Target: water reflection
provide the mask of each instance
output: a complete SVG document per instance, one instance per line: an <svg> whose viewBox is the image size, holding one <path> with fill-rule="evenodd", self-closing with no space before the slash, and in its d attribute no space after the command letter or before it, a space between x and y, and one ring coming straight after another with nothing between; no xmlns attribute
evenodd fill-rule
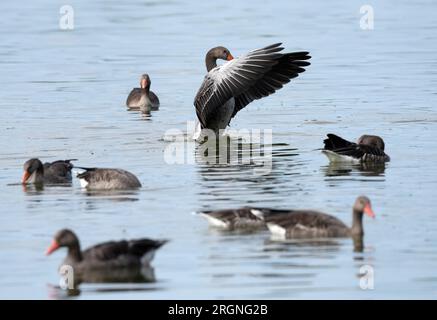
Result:
<svg viewBox="0 0 437 320"><path fill-rule="evenodd" d="M341 238L322 238L300 239L290 239L278 238L273 235L269 239L265 241L266 249L277 251L288 251L290 245L297 248L302 247L317 247L323 249L329 249L334 248L337 252L341 244Z"/></svg>
<svg viewBox="0 0 437 320"><path fill-rule="evenodd" d="M73 289L65 289L67 290L62 289L58 286L55 286L51 284L47 284L47 295L49 299L55 300L68 299L66 298L76 297L80 295L81 291L78 287Z"/></svg>
<svg viewBox="0 0 437 320"><path fill-rule="evenodd" d="M58 286L49 285L48 296L52 299L62 299L70 297L75 297L80 295L82 291L81 287L84 285L95 284L99 284L99 286L94 287L92 291L99 292L133 291L141 291L154 289L146 287L143 285L132 286L132 284L148 284L156 282L155 272L153 267L149 266L144 266L140 269L103 270L95 270L80 274L75 274L73 287L64 289ZM87 291L90 291L88 286Z"/></svg>
<svg viewBox="0 0 437 320"><path fill-rule="evenodd" d="M358 175L366 177L380 177L378 176L384 177L386 165L385 163L362 163L358 164L344 163L336 163L332 162L327 166L322 166L321 170L325 175L326 177L347 176L351 176Z"/></svg>
<svg viewBox="0 0 437 320"><path fill-rule="evenodd" d="M116 202L131 202L139 200L139 191L135 190L84 190L83 193L88 197L97 199L108 200ZM94 200L90 200L90 204L94 204Z"/></svg>
<svg viewBox="0 0 437 320"><path fill-rule="evenodd" d="M141 120L143 120L150 121L152 117L152 113L149 111L140 111L141 116Z"/></svg>
<svg viewBox="0 0 437 320"><path fill-rule="evenodd" d="M44 185L42 184L22 184L22 190L28 195L35 195L42 194L42 192L44 189Z"/></svg>
<svg viewBox="0 0 437 320"><path fill-rule="evenodd" d="M22 187L22 191L28 194L34 195L35 194L41 194L45 189L45 188L49 189L62 188L68 188L72 187L72 183L56 184L49 184L37 183L39 184L34 183L20 184L22 183L18 183L9 185L21 185Z"/></svg>
<svg viewBox="0 0 437 320"><path fill-rule="evenodd" d="M152 113L157 111L159 110L141 110L138 108L127 108L127 111L133 113L138 113L140 116L140 120L148 121L152 120Z"/></svg>
<svg viewBox="0 0 437 320"><path fill-rule="evenodd" d="M340 252L343 245L342 240L328 239L293 240L284 242L270 241L268 232L260 232L259 234L247 235L232 234L214 238L215 242L210 247L210 253L206 258L208 272L204 275L212 280L219 288L236 288L242 286L255 289L264 288L260 293L261 297L269 292L278 290L290 290L312 286L316 281L319 271L336 267L334 261ZM241 247L234 251L233 247ZM290 291L285 296L289 297Z"/></svg>
<svg viewBox="0 0 437 320"><path fill-rule="evenodd" d="M154 268L150 266L144 266L140 269L136 268L129 269L129 268L106 270L88 270L85 272L79 274L75 274L75 285L78 285L82 283L137 283L154 282L156 281Z"/></svg>
<svg viewBox="0 0 437 320"><path fill-rule="evenodd" d="M301 190L299 184L289 184L289 176L299 175L299 168L304 164L296 159L298 153L296 149L284 144L267 145L260 143L244 143L239 140L218 144L206 142L195 147L195 159L200 177L200 196L205 197L210 201L202 201L203 205L202 209L208 209L212 205L211 200L220 202L244 198L244 202L238 201L246 205L256 203L263 203L267 199L285 199L292 191Z"/></svg>
<svg viewBox="0 0 437 320"><path fill-rule="evenodd" d="M366 254L373 249L369 248L363 253L362 239L332 238L296 239L280 240L270 237L270 233L261 231L257 234L241 234L221 232L211 239L210 252L206 257L207 273L201 275L214 282L216 288L224 288L235 289L242 286L253 289L252 295L261 297L268 297L273 294L277 296L288 297L305 292L309 289L317 291L325 290L324 283L319 277L321 271L325 273L329 270L338 270L338 258L343 256L345 251L352 258L348 259L353 263L352 274L342 276L348 277L352 276L357 278L356 286L360 286L363 276L362 267L373 268L374 263L373 256ZM353 249L355 253L349 251L351 239L354 244ZM265 288L258 292L257 288ZM235 246L241 247L234 251Z"/></svg>

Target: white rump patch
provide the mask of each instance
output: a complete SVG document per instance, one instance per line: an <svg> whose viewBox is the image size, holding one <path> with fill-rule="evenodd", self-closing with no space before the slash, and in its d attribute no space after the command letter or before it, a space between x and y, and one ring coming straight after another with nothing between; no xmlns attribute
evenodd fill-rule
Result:
<svg viewBox="0 0 437 320"><path fill-rule="evenodd" d="M276 224L271 223L267 223L267 226L270 231L273 235L283 237L285 238L286 234L286 229Z"/></svg>
<svg viewBox="0 0 437 320"><path fill-rule="evenodd" d="M207 214L203 213L199 213L202 217L206 218L210 226L221 228L229 228L229 224L226 222L218 219Z"/></svg>
<svg viewBox="0 0 437 320"><path fill-rule="evenodd" d="M153 260L155 253L156 250L154 249L152 249L142 256L140 262L141 260L141 264L146 266L149 265L152 260Z"/></svg>
<svg viewBox="0 0 437 320"><path fill-rule="evenodd" d="M255 209L251 209L250 212L257 217L263 220L264 220L264 215L263 211Z"/></svg>
<svg viewBox="0 0 437 320"><path fill-rule="evenodd" d="M338 154L330 150L322 150L322 154L323 152L328 158L331 162L343 162L356 163L360 163L360 160L349 156L341 155Z"/></svg>
<svg viewBox="0 0 437 320"><path fill-rule="evenodd" d="M82 179L79 179L81 187L84 188L86 188L89 183L85 179L81 178Z"/></svg>

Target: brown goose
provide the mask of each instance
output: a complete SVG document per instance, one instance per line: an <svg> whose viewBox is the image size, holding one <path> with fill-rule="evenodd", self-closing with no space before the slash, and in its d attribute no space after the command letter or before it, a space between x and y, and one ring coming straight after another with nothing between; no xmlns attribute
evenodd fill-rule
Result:
<svg viewBox="0 0 437 320"><path fill-rule="evenodd" d="M141 187L141 183L135 175L127 171L122 169L100 168L89 168L77 167L86 170L76 176L80 179L80 183L83 188L87 188L89 190L123 190L136 189Z"/></svg>
<svg viewBox="0 0 437 320"><path fill-rule="evenodd" d="M291 210L285 213L266 216L264 218L268 227L272 234L286 238L314 238L337 237L354 237L362 238L364 234L362 221L363 213L373 218L375 217L369 198L360 195L356 200L353 207L352 222L352 227L348 227L341 221L335 217L324 213L308 210Z"/></svg>
<svg viewBox="0 0 437 320"><path fill-rule="evenodd" d="M222 229L230 230L245 229L255 229L266 228L266 224L265 219L271 215L290 212L287 210L281 210L264 208L246 207L235 209L230 209L196 212L207 220L210 226Z"/></svg>
<svg viewBox="0 0 437 320"><path fill-rule="evenodd" d="M144 266L148 266L153 258L156 250L168 241L166 240L156 240L146 239L126 240L105 242L91 247L81 252L79 240L75 233L68 229L62 229L56 233L52 242L46 252L47 255L64 246L68 249L67 257L63 260L63 265L70 265L74 271L74 275L86 273L94 271L107 272L117 272L122 269L135 270L139 269Z"/></svg>
<svg viewBox="0 0 437 320"><path fill-rule="evenodd" d="M51 163L47 162L43 164L40 160L36 158L32 158L25 162L23 167L24 171L22 178L22 183L25 184L29 183L40 184L62 184L71 183L72 179L71 171L74 166L70 162L76 159L62 160L58 160Z"/></svg>
<svg viewBox="0 0 437 320"><path fill-rule="evenodd" d="M195 98L194 103L199 124L194 138L197 139L200 135L200 130L205 128L214 130L216 132L227 127L236 113L254 100L270 95L301 73L305 71L304 67L308 66L310 57L307 52L280 53L283 49L280 42L263 48L252 51L245 55L235 59L227 48L221 46L213 48L206 54L205 63L208 72ZM217 59L228 60L221 66L217 66Z"/></svg>
<svg viewBox="0 0 437 320"><path fill-rule="evenodd" d="M328 138L324 140L324 149L321 151L328 157L331 162L354 162L361 163L366 162L381 163L390 161L390 157L384 152L385 146L383 139L381 137L372 135L364 135L360 137L356 143L348 141L334 134L327 134Z"/></svg>
<svg viewBox="0 0 437 320"><path fill-rule="evenodd" d="M126 104L128 108L133 109L139 109L143 112L149 112L152 110L158 110L160 105L159 100L155 93L150 90L151 82L150 78L148 74L143 74L140 79L140 88L134 88L130 93L127 99Z"/></svg>

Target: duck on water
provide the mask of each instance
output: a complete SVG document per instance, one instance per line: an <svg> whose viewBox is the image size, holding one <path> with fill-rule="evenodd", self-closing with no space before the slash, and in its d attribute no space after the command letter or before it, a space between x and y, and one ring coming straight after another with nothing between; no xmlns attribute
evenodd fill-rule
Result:
<svg viewBox="0 0 437 320"><path fill-rule="evenodd" d="M328 134L326 139L324 141L324 147L322 151L328 158L332 162L370 163L384 163L390 161L390 157L385 152L385 145L384 141L381 137L373 135L363 135L358 139L356 143L348 141L334 134Z"/></svg>
<svg viewBox="0 0 437 320"><path fill-rule="evenodd" d="M53 162L47 162L43 164L38 158L31 158L24 163L23 168L22 184L41 184L39 185L48 184L70 184L72 181L72 176L71 172L74 166L71 162L77 159L62 160L58 160Z"/></svg>
<svg viewBox="0 0 437 320"><path fill-rule="evenodd" d="M150 78L148 74L143 74L140 78L140 88L134 88L130 93L126 101L127 108L134 110L138 109L144 113L148 113L151 111L155 111L159 109L160 104L159 100L157 96L154 92L150 90L151 82Z"/></svg>
<svg viewBox="0 0 437 320"><path fill-rule="evenodd" d="M108 280L120 282L142 280L141 276L141 272L144 267L149 267L156 251L168 241L166 240L154 240L145 238L130 240L110 241L92 246L87 249L82 251L77 235L72 230L66 229L62 229L56 233L51 244L46 251L46 255L49 255L60 248L64 247L68 249L67 255L62 264L73 267L75 281L80 282L107 282Z"/></svg>
<svg viewBox="0 0 437 320"><path fill-rule="evenodd" d="M201 216L205 217L211 226L228 230L247 229L269 229L274 237L284 239L332 238L343 238L351 237L354 241L354 246L356 251L363 251L363 245L364 230L363 223L363 215L365 214L373 218L375 217L369 197L364 196L358 196L355 201L352 212L352 225L350 227L334 216L314 210L296 209L278 209L247 207L236 209L218 210L198 212Z"/></svg>

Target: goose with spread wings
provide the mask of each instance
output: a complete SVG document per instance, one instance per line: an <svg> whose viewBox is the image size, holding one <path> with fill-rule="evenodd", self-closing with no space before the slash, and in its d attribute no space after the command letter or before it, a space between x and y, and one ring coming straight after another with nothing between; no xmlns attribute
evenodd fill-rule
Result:
<svg viewBox="0 0 437 320"><path fill-rule="evenodd" d="M266 47L252 51L247 54L235 59L227 48L221 46L213 48L206 54L205 63L208 72L195 98L194 103L199 124L199 129L210 129L217 133L228 126L232 118L243 108L253 101L270 95L304 71L306 67L310 65L308 52L302 52L282 53L281 42ZM217 59L228 60L225 64L217 67Z"/></svg>

